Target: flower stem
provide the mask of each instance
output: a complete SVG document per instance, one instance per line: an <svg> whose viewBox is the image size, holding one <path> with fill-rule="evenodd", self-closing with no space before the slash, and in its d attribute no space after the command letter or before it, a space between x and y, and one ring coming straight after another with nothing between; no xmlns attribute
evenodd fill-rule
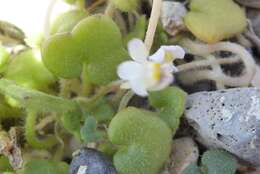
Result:
<svg viewBox="0 0 260 174"><path fill-rule="evenodd" d="M134 93L132 90L129 90L123 97L119 105L118 110L119 111L120 111L125 108L126 108L129 102L135 94Z"/></svg>
<svg viewBox="0 0 260 174"><path fill-rule="evenodd" d="M113 83L106 85L108 86L101 87L99 91L92 97L88 99L86 99L81 97L77 98L77 101L82 108L88 108L86 109L90 110L94 107L95 107L99 99L100 99L106 95L108 93L117 87L122 82L117 81L115 82L111 82Z"/></svg>
<svg viewBox="0 0 260 174"><path fill-rule="evenodd" d="M148 50L149 51L150 51L153 43L154 37L159 20L160 16L162 1L163 0L153 0L153 4L151 14L151 18L150 16L148 28L146 34L145 40L145 44Z"/></svg>
<svg viewBox="0 0 260 174"><path fill-rule="evenodd" d="M51 1L47 9L47 12L45 17L44 26L44 32L45 38L48 38L49 36L50 29L51 17L54 7L57 1L58 0L51 0Z"/></svg>

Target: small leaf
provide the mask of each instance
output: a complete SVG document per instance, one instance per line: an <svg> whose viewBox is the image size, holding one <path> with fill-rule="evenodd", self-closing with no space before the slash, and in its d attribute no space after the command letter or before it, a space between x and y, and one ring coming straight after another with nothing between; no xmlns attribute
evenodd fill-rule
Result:
<svg viewBox="0 0 260 174"><path fill-rule="evenodd" d="M171 146L172 140L172 136L171 131L165 122L158 118L156 114L152 112L132 107L127 108L122 110L114 117L110 123L108 131L109 139L114 145L118 145L119 149L115 154L113 158L115 167L119 173L126 174L158 174L161 168L168 158L170 153Z"/></svg>
<svg viewBox="0 0 260 174"><path fill-rule="evenodd" d="M181 174L202 174L200 170L200 168L195 164L193 163L191 164L187 167L185 168Z"/></svg>
<svg viewBox="0 0 260 174"><path fill-rule="evenodd" d="M49 38L43 45L42 52L44 64L51 72L60 77L65 78L75 78L80 76L84 67L84 77L88 78L91 84L100 85L104 85L118 78L116 72L118 64L127 59L128 55L123 46L121 34L119 29L115 22L109 17L102 15L92 15L82 20L79 24L75 26L70 33L56 34Z"/></svg>
<svg viewBox="0 0 260 174"><path fill-rule="evenodd" d="M78 9L76 10L71 10L64 13L58 16L55 20L51 27L51 31L50 34L52 35L58 33L71 32L72 30L75 26L77 24L83 19L88 16L88 12L87 14L86 10Z"/></svg>
<svg viewBox="0 0 260 174"><path fill-rule="evenodd" d="M190 31L198 38L203 41L210 43L214 43L224 39L227 39L233 36L242 32L245 28L247 24L246 19L245 11L238 6L233 0L191 0L190 6L190 11L185 17L185 24Z"/></svg>
<svg viewBox="0 0 260 174"><path fill-rule="evenodd" d="M0 79L0 93L5 94L9 96L18 101L21 106L27 109L29 109L43 113L50 112L57 112L62 113L72 111L78 108L78 104L74 101L73 101L50 95L34 90L19 86L15 83L12 81L4 79Z"/></svg>
<svg viewBox="0 0 260 174"><path fill-rule="evenodd" d="M69 172L68 169L68 165L64 163L60 163L55 161L47 160L34 159L26 163L25 167L24 168L23 174L66 174Z"/></svg>
<svg viewBox="0 0 260 174"><path fill-rule="evenodd" d="M235 174L237 167L237 163L234 157L227 152L226 151L214 149L215 150L210 150L204 153L201 160L203 167L205 167L207 174Z"/></svg>
<svg viewBox="0 0 260 174"><path fill-rule="evenodd" d="M76 137L80 137L80 131L82 115L81 111L78 109L76 109L72 111L69 111L63 114L62 118L62 122L65 129L69 132L75 135Z"/></svg>
<svg viewBox="0 0 260 174"><path fill-rule="evenodd" d="M12 167L9 162L7 157L3 156L0 156L0 171L12 171Z"/></svg>
<svg viewBox="0 0 260 174"><path fill-rule="evenodd" d="M95 107L91 109L91 112L90 110L89 115L93 115L98 122L104 122L111 121L111 120L113 117L115 113L115 112L108 102L105 98L103 98L99 101L98 101Z"/></svg>
<svg viewBox="0 0 260 174"><path fill-rule="evenodd" d="M19 54L13 57L11 62L10 63L4 76L6 79L13 80L17 83L25 87L36 89L43 91L47 91L49 90L49 86L55 83L56 79L47 69L40 60L36 56L34 51L30 49L29 49L19 53Z"/></svg>
<svg viewBox="0 0 260 174"><path fill-rule="evenodd" d="M81 129L81 136L84 142L87 143L94 142L102 138L104 135L103 133L97 130L97 125L98 127L97 120L95 118L90 116L86 118L84 126Z"/></svg>
<svg viewBox="0 0 260 174"><path fill-rule="evenodd" d="M149 101L152 106L159 109L159 114L162 119L168 124L171 129L175 132L179 126L180 118L183 114L185 106L186 100L186 95L187 95L184 91L179 88L175 87L169 87L165 89L160 91L152 92L149 95Z"/></svg>
<svg viewBox="0 0 260 174"><path fill-rule="evenodd" d="M116 7L121 10L127 12L133 11L138 9L137 8L140 2L140 0L126 0L128 1L124 0L111 0L112 2L115 6Z"/></svg>
<svg viewBox="0 0 260 174"><path fill-rule="evenodd" d="M11 107L10 105L5 102L5 98L4 97L0 95L0 123L1 121L1 120L11 118L20 117L21 115L20 110L16 108Z"/></svg>

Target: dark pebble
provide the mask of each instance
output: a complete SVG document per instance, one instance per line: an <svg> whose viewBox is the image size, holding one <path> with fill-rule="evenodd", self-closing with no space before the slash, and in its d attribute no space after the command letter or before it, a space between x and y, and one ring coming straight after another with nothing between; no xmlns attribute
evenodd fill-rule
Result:
<svg viewBox="0 0 260 174"><path fill-rule="evenodd" d="M116 170L110 158L109 158L102 153L94 149L86 148L82 148L73 158L73 159L70 165L70 170L69 174L117 174ZM79 169L81 168L82 169L87 169L81 173L79 173Z"/></svg>

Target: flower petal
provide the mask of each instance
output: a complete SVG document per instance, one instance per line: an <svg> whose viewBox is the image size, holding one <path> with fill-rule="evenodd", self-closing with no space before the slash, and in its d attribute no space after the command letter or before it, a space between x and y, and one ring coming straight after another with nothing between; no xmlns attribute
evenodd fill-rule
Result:
<svg viewBox="0 0 260 174"><path fill-rule="evenodd" d="M167 52L173 53L171 54L175 57L173 58L183 59L185 54L185 52L183 48L179 46L161 46L160 50L161 49L163 49Z"/></svg>
<svg viewBox="0 0 260 174"><path fill-rule="evenodd" d="M165 54L165 50L161 48L157 50L154 54L149 57L149 60L159 63L163 63L164 61Z"/></svg>
<svg viewBox="0 0 260 174"><path fill-rule="evenodd" d="M173 75L169 74L165 76L161 79L160 83L153 87L148 90L152 91L158 91L163 89L170 85L174 80L174 79Z"/></svg>
<svg viewBox="0 0 260 174"><path fill-rule="evenodd" d="M146 61L149 55L149 53L145 45L142 40L138 39L133 39L128 42L128 51L132 59L138 62L142 62Z"/></svg>
<svg viewBox="0 0 260 174"><path fill-rule="evenodd" d="M140 96L144 97L148 95L148 93L142 80L134 80L130 81L131 88L134 92L135 93Z"/></svg>
<svg viewBox="0 0 260 174"><path fill-rule="evenodd" d="M167 74L167 73L171 73L178 72L178 71L177 67L172 64L168 63L161 65L162 71Z"/></svg>
<svg viewBox="0 0 260 174"><path fill-rule="evenodd" d="M126 61L122 63L118 66L117 73L120 78L124 80L132 80L132 79L140 77L143 73L144 70L142 65L136 62L132 61Z"/></svg>

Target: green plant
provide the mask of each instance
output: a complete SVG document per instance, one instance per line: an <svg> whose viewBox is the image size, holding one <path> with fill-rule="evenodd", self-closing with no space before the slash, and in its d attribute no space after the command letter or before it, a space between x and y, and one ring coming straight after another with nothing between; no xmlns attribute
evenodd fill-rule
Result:
<svg viewBox="0 0 260 174"><path fill-rule="evenodd" d="M245 28L247 24L246 23L246 16L244 11L232 0L219 0L215 1L207 0L192 0L189 6L191 11L185 16L185 23L188 28L195 36L203 41L210 43L214 43L219 41L225 39L229 38L237 34L242 32Z"/></svg>
<svg viewBox="0 0 260 174"><path fill-rule="evenodd" d="M200 169L196 164L191 164L181 173L184 174L219 174L217 173L226 174L235 174L237 167L237 163L234 157L227 152L222 150L214 149L212 150L210 150L204 153L201 160L201 165Z"/></svg>
<svg viewBox="0 0 260 174"><path fill-rule="evenodd" d="M42 49L43 62L50 71L59 77L68 78L72 78L79 77L82 71L83 64L86 64L86 70L84 75L88 77L90 83L101 85L106 84L116 79L116 71L117 65L128 57L126 52L123 47L121 35L119 30L115 23L108 17L101 15L94 15L83 20L73 29L72 33L59 34L49 38L45 43Z"/></svg>
<svg viewBox="0 0 260 174"><path fill-rule="evenodd" d="M119 146L118 152L114 155L114 164L116 168L120 174L157 174L157 173L167 159L171 149L171 132L168 126L154 113L147 111L131 107L129 107L119 112L112 120L109 126L108 133L110 141L114 144Z"/></svg>

